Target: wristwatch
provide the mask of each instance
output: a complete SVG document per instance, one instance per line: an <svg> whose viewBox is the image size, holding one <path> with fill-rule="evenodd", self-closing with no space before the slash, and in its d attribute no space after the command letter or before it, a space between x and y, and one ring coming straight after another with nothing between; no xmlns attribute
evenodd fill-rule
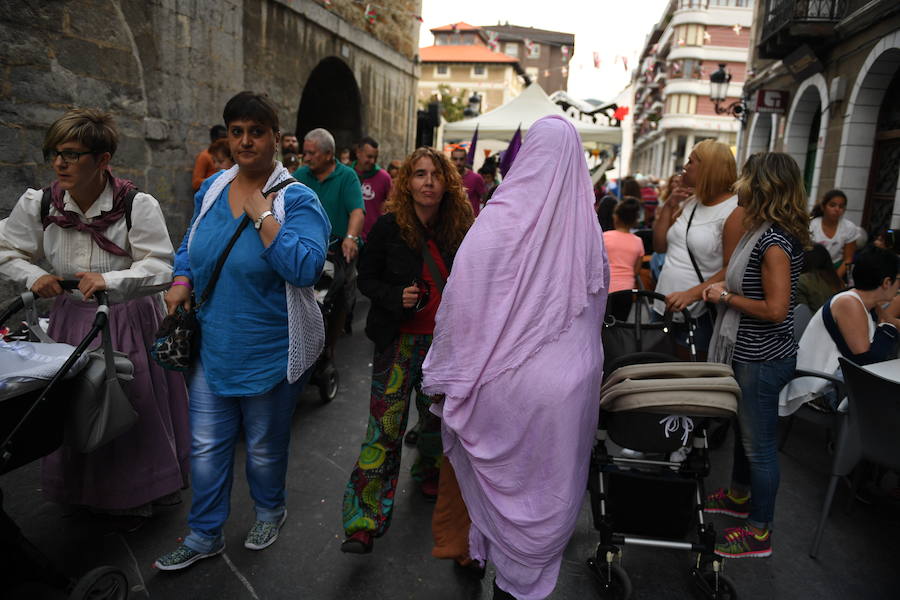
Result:
<svg viewBox="0 0 900 600"><path fill-rule="evenodd" d="M724 290L720 293L719 302L724 302L727 304L728 295L731 293L727 290Z"/></svg>
<svg viewBox="0 0 900 600"><path fill-rule="evenodd" d="M344 237L347 239L350 239L357 243L358 245L359 241L359 237L348 234Z"/></svg>
<svg viewBox="0 0 900 600"><path fill-rule="evenodd" d="M258 230L260 229L264 220L268 217L274 214L271 210L266 210L259 215L259 217L255 220L254 225L255 229Z"/></svg>

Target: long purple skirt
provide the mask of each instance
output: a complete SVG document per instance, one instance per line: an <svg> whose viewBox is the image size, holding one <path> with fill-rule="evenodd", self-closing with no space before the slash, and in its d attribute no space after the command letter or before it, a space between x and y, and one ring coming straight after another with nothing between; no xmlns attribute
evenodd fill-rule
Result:
<svg viewBox="0 0 900 600"><path fill-rule="evenodd" d="M89 454L83 454L65 446L43 459L42 484L45 494L54 501L108 510L134 508L179 490L188 484L190 441L187 391L182 374L163 369L151 360L147 350L160 323L162 311L158 296L149 296L111 305L109 325L114 349L127 354L134 365L134 378L129 387L129 394L139 418L135 426L123 435ZM90 330L97 306L95 302L83 302L64 294L58 297L51 312L49 334L56 341L77 345ZM100 345L99 336L92 347Z"/></svg>

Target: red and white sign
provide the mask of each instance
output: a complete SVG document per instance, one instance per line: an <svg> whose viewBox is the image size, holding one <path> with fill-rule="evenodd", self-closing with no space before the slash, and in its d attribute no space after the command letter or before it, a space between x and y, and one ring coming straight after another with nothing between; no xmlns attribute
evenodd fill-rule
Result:
<svg viewBox="0 0 900 600"><path fill-rule="evenodd" d="M761 113L768 113L785 114L788 108L789 92L781 90L774 90L762 89L758 91L756 101L756 112Z"/></svg>

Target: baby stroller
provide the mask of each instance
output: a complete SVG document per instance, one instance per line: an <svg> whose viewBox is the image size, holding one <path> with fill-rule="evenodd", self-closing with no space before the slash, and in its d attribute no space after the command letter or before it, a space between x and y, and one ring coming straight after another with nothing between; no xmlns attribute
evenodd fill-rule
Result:
<svg viewBox="0 0 900 600"><path fill-rule="evenodd" d="M105 293L100 292L95 295L99 305L92 328L50 379L4 375L0 398L0 476L47 455L60 448L66 434L66 404L72 400L74 382L67 378L89 368L85 350L105 328L109 319ZM14 598L18 586L27 584L30 598L35 584L66 591L68 600L125 600L129 591L128 577L120 570L111 566L96 567L76 580L65 576L35 547L24 536L18 527L2 508L2 491L0 491L0 546L4 558L0 563L0 590ZM26 307L28 329L33 333L39 325L34 317L34 294L27 292L17 299L0 315L0 324L4 323L14 314ZM77 288L79 281L61 281L63 289L69 290ZM25 351L28 345L18 345L19 350ZM117 357L116 370L120 367Z"/></svg>
<svg viewBox="0 0 900 600"><path fill-rule="evenodd" d="M326 337L330 316L335 309L337 300L343 301L343 291L347 263L341 255L341 238L331 237L322 273L314 287L316 298L320 308L326 328ZM339 384L339 375L333 363L325 354L324 349L318 359L310 381L319 388L319 396L323 403L331 402L337 395Z"/></svg>
<svg viewBox="0 0 900 600"><path fill-rule="evenodd" d="M594 526L600 532L600 544L588 563L605 598L627 599L633 591L630 580L622 565L622 546L629 545L686 550L697 555L690 571L691 578L705 598L720 600L737 598L734 585L723 573L724 560L714 554L716 535L713 525L705 521L703 512L704 480L710 470L706 433L711 419L734 417L740 392L730 367L721 364L697 362L693 341L693 322L686 310L682 312L688 327L688 343L694 361L677 362L672 353L674 345L671 315L656 323L645 323L646 314L639 305L632 313L635 318L624 322L608 317L604 324L603 338L610 368L601 390L601 411L596 443L592 452L588 482ZM650 292L634 290L616 293L631 294L637 305L663 296ZM666 507L646 505L646 498L667 498ZM687 539L689 531L696 527L696 538Z"/></svg>

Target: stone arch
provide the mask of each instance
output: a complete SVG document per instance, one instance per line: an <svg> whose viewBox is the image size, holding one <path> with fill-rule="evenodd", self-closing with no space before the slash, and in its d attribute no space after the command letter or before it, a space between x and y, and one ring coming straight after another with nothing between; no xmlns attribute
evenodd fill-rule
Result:
<svg viewBox="0 0 900 600"><path fill-rule="evenodd" d="M808 202L811 206L817 197L822 159L824 152L824 143L828 125L829 103L828 87L825 78L820 74L815 74L802 82L798 87L788 115L785 131L784 150L795 159L802 173L806 174L808 169L811 170L808 192ZM816 141L814 158L809 156L809 139L814 136ZM817 113L819 122L817 132L812 130ZM807 164L809 158L813 158L813 164Z"/></svg>
<svg viewBox="0 0 900 600"><path fill-rule="evenodd" d="M887 88L900 66L900 28L882 38L872 49L860 69L847 102L835 176L835 185L848 195L848 217L860 224L868 187L879 111ZM900 225L900 185L897 192L892 213L892 225Z"/></svg>
<svg viewBox="0 0 900 600"><path fill-rule="evenodd" d="M754 113L751 123L748 148L746 154L748 156L757 152L769 151L771 146L772 128L772 115L768 113Z"/></svg>
<svg viewBox="0 0 900 600"><path fill-rule="evenodd" d="M321 60L312 71L304 87L300 102L297 120L296 133L300 141L312 129L323 128L329 131L335 138L336 149L353 146L362 136L363 132L360 90L353 72L343 60L332 55Z"/></svg>

